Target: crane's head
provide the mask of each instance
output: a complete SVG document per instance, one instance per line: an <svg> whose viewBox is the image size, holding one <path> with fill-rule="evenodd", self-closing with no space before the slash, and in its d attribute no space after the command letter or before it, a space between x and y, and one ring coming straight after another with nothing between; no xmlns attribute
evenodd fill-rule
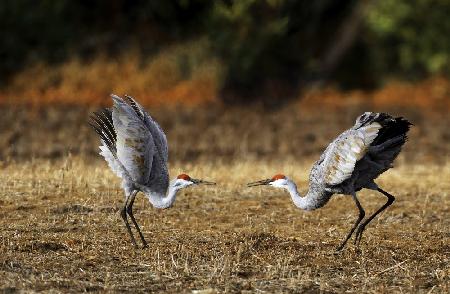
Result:
<svg viewBox="0 0 450 294"><path fill-rule="evenodd" d="M276 174L271 178L253 182L247 184L248 188L249 187L264 185L268 185L279 188L286 188L289 184L290 180L285 175L281 174Z"/></svg>
<svg viewBox="0 0 450 294"><path fill-rule="evenodd" d="M199 184L208 185L214 185L217 183L202 180L200 179L195 179L186 174L179 174L175 180L174 179L173 185L177 190L193 185L201 185Z"/></svg>

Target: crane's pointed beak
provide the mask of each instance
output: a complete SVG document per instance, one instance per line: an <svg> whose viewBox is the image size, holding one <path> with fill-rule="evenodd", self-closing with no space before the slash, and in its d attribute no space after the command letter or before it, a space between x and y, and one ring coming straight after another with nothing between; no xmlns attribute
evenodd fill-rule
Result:
<svg viewBox="0 0 450 294"><path fill-rule="evenodd" d="M199 185L201 184L206 185L216 185L216 183L214 182L206 181L199 179L192 179L191 177L191 180L194 184Z"/></svg>
<svg viewBox="0 0 450 294"><path fill-rule="evenodd" d="M247 187L251 187L263 185L269 185L272 180L273 179L266 179L262 180L253 182L247 184Z"/></svg>

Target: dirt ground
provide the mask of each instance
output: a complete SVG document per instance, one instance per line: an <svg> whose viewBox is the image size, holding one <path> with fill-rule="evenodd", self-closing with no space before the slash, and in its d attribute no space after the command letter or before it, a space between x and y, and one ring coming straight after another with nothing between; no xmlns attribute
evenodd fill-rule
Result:
<svg viewBox="0 0 450 294"><path fill-rule="evenodd" d="M97 154L98 139L85 123L88 110L63 108L32 111L0 108L0 291L11 293L22 290L67 292L100 291L214 293L218 292L383 293L448 293L450 289L450 205L449 118L445 115L429 117L418 110L390 110L396 114L408 117L415 125L404 151L395 163L396 167L383 175L377 182L396 197L396 202L384 213L374 220L366 231L359 249L350 244L341 254L334 254L334 250L345 236L358 213L349 197L337 195L323 208L312 212L304 212L295 207L285 192L268 188L246 188L245 183L281 172L294 179L302 192L306 192L309 169L327 143L341 131L350 126L362 109L355 108L340 112L310 112L291 107L275 112L248 111L212 107L207 110L166 110L154 113L168 134L170 151L170 175L185 172L195 177L217 181L217 186L192 187L180 193L173 208L161 211L154 209L140 193L135 205L135 214L149 243L149 248L136 250L132 247L119 214L123 199L119 181ZM360 199L367 212L371 213L384 203L385 198L372 191L361 191Z"/></svg>

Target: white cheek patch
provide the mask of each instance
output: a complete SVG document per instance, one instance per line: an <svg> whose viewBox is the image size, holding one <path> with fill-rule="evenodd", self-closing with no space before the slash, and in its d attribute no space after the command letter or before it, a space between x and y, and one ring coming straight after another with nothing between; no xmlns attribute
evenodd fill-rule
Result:
<svg viewBox="0 0 450 294"><path fill-rule="evenodd" d="M282 179L277 179L279 180L276 180L272 182L272 186L277 187L284 187L286 183L286 180Z"/></svg>
<svg viewBox="0 0 450 294"><path fill-rule="evenodd" d="M184 187L188 186L192 184L192 182L184 180L185 179L179 179L178 178L177 183L179 187Z"/></svg>

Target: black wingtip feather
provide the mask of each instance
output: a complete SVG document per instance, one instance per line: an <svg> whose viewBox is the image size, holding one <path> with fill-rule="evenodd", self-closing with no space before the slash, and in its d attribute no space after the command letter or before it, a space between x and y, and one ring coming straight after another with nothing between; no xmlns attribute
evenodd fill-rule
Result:
<svg viewBox="0 0 450 294"><path fill-rule="evenodd" d="M101 121L99 121L97 117L91 115L90 120L88 123L100 137L103 142L107 145L110 150L114 149L113 148L113 142L112 142L110 137L104 131Z"/></svg>
<svg viewBox="0 0 450 294"><path fill-rule="evenodd" d="M88 123L94 130L98 134L101 139L111 152L116 153L117 151L116 146L116 142L117 138L112 119L112 113L110 109L102 109L101 111L95 112L90 115Z"/></svg>

